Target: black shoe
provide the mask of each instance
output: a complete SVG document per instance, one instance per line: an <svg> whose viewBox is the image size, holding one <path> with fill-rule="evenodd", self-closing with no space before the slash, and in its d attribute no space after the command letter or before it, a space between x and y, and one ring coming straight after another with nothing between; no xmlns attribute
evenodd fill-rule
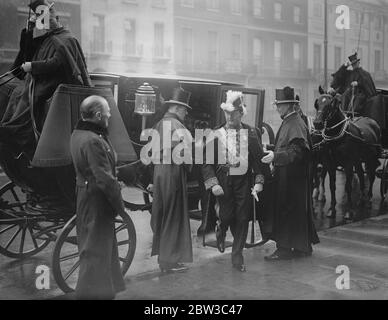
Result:
<svg viewBox="0 0 388 320"><path fill-rule="evenodd" d="M233 268L237 270L238 271L243 273L247 271L246 266L243 264L239 265L233 265Z"/></svg>
<svg viewBox="0 0 388 320"><path fill-rule="evenodd" d="M267 261L276 261L285 260L289 260L293 259L293 255L291 251L289 252L276 250L274 253L268 256L267 256L263 258Z"/></svg>
<svg viewBox="0 0 388 320"><path fill-rule="evenodd" d="M219 224L217 224L215 229L216 233L216 237L217 247L220 252L223 253L225 252L225 235L222 234L222 232L221 228Z"/></svg>
<svg viewBox="0 0 388 320"><path fill-rule="evenodd" d="M297 250L294 249L292 253L295 259L296 258L304 258L311 257L312 255L312 251L308 252L305 252Z"/></svg>
<svg viewBox="0 0 388 320"><path fill-rule="evenodd" d="M167 273L182 272L188 270L188 267L183 264L177 263L176 264L170 265L161 265L159 266L162 273Z"/></svg>

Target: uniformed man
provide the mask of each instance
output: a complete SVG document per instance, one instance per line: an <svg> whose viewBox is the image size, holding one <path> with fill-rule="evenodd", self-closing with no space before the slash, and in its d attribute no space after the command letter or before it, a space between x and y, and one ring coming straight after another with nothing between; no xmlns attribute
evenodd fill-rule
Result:
<svg viewBox="0 0 388 320"><path fill-rule="evenodd" d="M273 163L274 167L275 192L274 197L275 206L271 239L276 241L277 249L274 253L266 257L267 261L272 261L310 256L312 252L312 245L319 242L312 219L312 206L310 178L310 163L312 148L311 138L307 127L294 106L300 102L294 98L294 89L286 87L276 91L276 107L283 121L276 137L275 149L262 159L263 163L268 164Z"/></svg>
<svg viewBox="0 0 388 320"><path fill-rule="evenodd" d="M343 102L343 107L345 111L353 112L353 111L361 115L365 116L365 108L369 100L377 95L376 87L370 73L363 69L360 65L360 59L356 53L348 57L348 61L344 64L336 74L339 75L343 74L345 76L340 76L341 86L346 90L343 94L344 99ZM350 111L349 106L352 96L353 88L354 90L354 96L353 107ZM332 94L336 92L334 88L330 88L328 92ZM334 83L336 80L330 85L336 87L339 85Z"/></svg>
<svg viewBox="0 0 388 320"><path fill-rule="evenodd" d="M71 137L71 152L77 180L76 192L77 196L77 232L80 260L80 268L78 281L76 289L76 298L81 299L113 299L116 293L124 290L125 286L120 267L115 231L115 216L126 214L121 194L121 189L115 175L116 154L108 138L108 121L110 117L110 109L108 103L104 98L97 96L90 96L83 101L80 108L82 118L77 125Z"/></svg>
<svg viewBox="0 0 388 320"><path fill-rule="evenodd" d="M243 123L241 118L247 113L242 92L227 91L227 101L220 106L225 113L226 123L216 129L214 145L215 158L214 164L209 163L208 158L202 168L206 190L211 190L212 194L217 198L219 206L219 215L220 223L216 230L217 246L220 252L224 252L226 232L230 228L233 236L232 267L241 272L246 272L243 255L243 251L247 238L252 198L252 192L255 197L264 190L265 174L269 174L269 167L261 164L260 159L264 156L261 141L261 135L259 131ZM234 170L240 167L244 158L248 166L240 173ZM226 157L221 158L221 154L216 154L220 149L218 144L222 144ZM248 143L245 155L239 149L243 143ZM247 133L247 140L242 142L244 129ZM211 141L207 141L206 148L213 145Z"/></svg>

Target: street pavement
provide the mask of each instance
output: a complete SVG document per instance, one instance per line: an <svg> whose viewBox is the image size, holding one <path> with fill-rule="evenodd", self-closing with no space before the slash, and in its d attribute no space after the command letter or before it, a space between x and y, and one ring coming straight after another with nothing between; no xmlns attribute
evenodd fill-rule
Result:
<svg viewBox="0 0 388 320"><path fill-rule="evenodd" d="M381 205L378 189L379 179L375 185L372 205L369 209L359 206L355 207L355 218L351 224L343 219L344 198L343 187L343 175L339 172L337 190L338 212L336 220L324 218L330 203L315 202L315 214L314 221L322 243L316 246L312 258L272 263L264 261L264 256L273 252L275 243L268 243L263 246L245 250L244 254L248 272L243 274L231 268L229 247L223 255L214 248L209 246L203 247L202 237L197 237L196 232L201 222L191 220L194 260L187 272L174 274L160 274L156 257L150 257L152 238L150 226L150 214L146 212L129 212L137 231L137 244L135 256L131 266L126 275L127 290L118 295L117 299L195 299L208 300L273 299L388 299L388 220L386 205ZM0 255L0 299L66 299L72 296L65 296L57 286L51 274L50 289L39 291L36 287L36 267L43 265L51 267L52 243L46 249L34 257L21 261L16 261ZM337 278L342 275L336 273L337 266L346 266L350 273L350 290L339 290L336 286ZM141 195L131 190L125 190L123 195L126 200L133 202L141 202ZM207 242L213 241L216 237L212 234L207 237ZM353 186L357 189L357 178ZM358 198L356 190L353 198Z"/></svg>

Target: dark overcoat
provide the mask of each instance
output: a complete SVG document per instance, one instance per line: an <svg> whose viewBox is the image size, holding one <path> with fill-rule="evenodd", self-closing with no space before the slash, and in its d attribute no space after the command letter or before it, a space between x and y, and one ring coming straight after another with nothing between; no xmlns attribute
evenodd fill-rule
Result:
<svg viewBox="0 0 388 320"><path fill-rule="evenodd" d="M312 250L311 244L315 244L319 242L313 221L312 214L311 183L311 172L310 167L312 144L310 136L307 127L301 117L295 112L285 118L277 134L275 143L274 158L274 210L272 239L276 242L278 247L285 248L293 248L308 253Z"/></svg>
<svg viewBox="0 0 388 320"><path fill-rule="evenodd" d="M125 287L123 278L121 273L116 240L114 218L125 211L121 195L121 188L115 176L115 167L116 157L112 146L102 130L98 126L88 122L80 121L71 138L71 152L77 177L77 232L80 257L80 269L76 292L78 298L109 299L113 298L116 292L122 291Z"/></svg>
<svg viewBox="0 0 388 320"><path fill-rule="evenodd" d="M178 129L186 129L175 114L167 113L164 117L154 128L158 133L161 138L161 142L160 154L156 157L161 160L160 163L153 166L153 182L154 188L152 208L151 226L153 233L152 255L158 255L158 263L163 264L188 263L193 261L191 229L188 208L187 179L187 172L191 165L183 164L179 165L175 164L163 164L162 159L158 158L163 155L163 140L164 124L171 124L171 135ZM165 151L170 154L179 142L172 142L171 149Z"/></svg>

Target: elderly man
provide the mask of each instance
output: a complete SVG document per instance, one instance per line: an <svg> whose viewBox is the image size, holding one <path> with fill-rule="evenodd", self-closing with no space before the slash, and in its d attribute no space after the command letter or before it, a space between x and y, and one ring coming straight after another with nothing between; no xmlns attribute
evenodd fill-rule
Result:
<svg viewBox="0 0 388 320"><path fill-rule="evenodd" d="M168 109L162 120L157 123L154 128L159 135L160 139L160 148L155 159L153 159L153 184L147 188L153 192L151 226L153 233L152 256L158 255L158 262L162 272L174 272L183 271L188 268L183 263L191 263L193 259L191 232L188 208L187 181L187 174L191 169L191 164L176 164L174 160L173 150L179 142L173 141L172 137L179 132L188 132L183 124L188 112L191 93L181 88L176 88L173 93L173 98L165 103ZM166 143L163 143L163 139L170 139L171 144L169 149Z"/></svg>
<svg viewBox="0 0 388 320"><path fill-rule="evenodd" d="M30 28L22 30L20 45L20 50L14 63L14 67L21 66L21 70L14 71L18 77L26 80L25 88L22 97L19 102L18 110L27 110L32 105L34 113L37 135L42 129L46 114L46 104L60 84L73 84L91 86L91 81L87 70L85 58L80 45L70 32L61 26L56 12L54 3L50 3L46 0L36 0L29 5L33 13L29 23ZM45 18L48 23L40 23L38 27L37 21L41 17L43 7L48 11L48 17ZM34 38L34 33L44 33ZM37 30L39 26L43 30Z"/></svg>
<svg viewBox="0 0 388 320"><path fill-rule="evenodd" d="M227 101L220 106L225 113L226 123L215 129L215 136L214 145L207 141L206 148L213 145L215 154L221 147L228 156L224 157L218 153L213 165L207 161L202 170L206 189L211 190L213 195L217 197L219 208L219 224L216 230L217 246L220 252L224 252L226 231L230 228L234 238L232 252L232 264L235 269L241 272L245 272L246 268L242 254L247 238L252 197L263 191L265 175L269 173L269 167L261 164L260 160L264 155L261 143L261 135L259 131L242 123L242 118L246 113L246 107L244 103L242 92L227 91ZM242 166L245 158L247 166L240 172L233 170ZM244 138L243 131L247 133ZM244 149L243 143L247 144Z"/></svg>
<svg viewBox="0 0 388 320"><path fill-rule="evenodd" d="M275 209L273 221L272 239L277 243L277 250L265 259L269 261L283 260L312 255L312 245L319 242L312 219L312 207L310 177L310 164L312 145L310 136L306 125L294 107L300 102L294 98L294 89L287 87L281 90L276 90L276 99L275 104L283 122L277 134L274 151L269 151L267 156L262 159L263 164L274 164L275 187L274 191Z"/></svg>
<svg viewBox="0 0 388 320"><path fill-rule="evenodd" d="M98 96L90 96L83 101L80 108L82 117L71 137L71 152L77 178L77 230L80 259L80 269L76 292L77 299L113 299L116 293L125 289L123 277L121 273L115 234L115 225L114 221L116 216L126 214L121 195L121 188L115 176L115 169L116 155L108 138L108 121L110 117L110 109L106 100Z"/></svg>

